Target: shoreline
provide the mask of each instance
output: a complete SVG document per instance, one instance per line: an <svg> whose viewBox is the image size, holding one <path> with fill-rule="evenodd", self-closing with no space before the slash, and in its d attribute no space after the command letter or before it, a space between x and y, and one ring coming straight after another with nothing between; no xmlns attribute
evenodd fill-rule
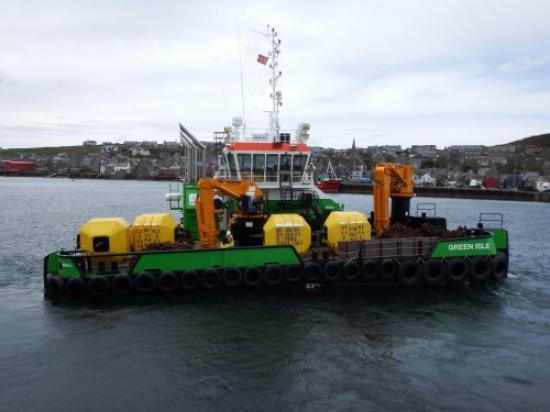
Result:
<svg viewBox="0 0 550 412"><path fill-rule="evenodd" d="M550 192L527 191L499 189L459 188L433 187L415 187L414 190L417 197L454 198L464 199L518 201L546 202L550 202ZM360 194L372 194L372 185L347 182L343 182L340 187L339 193Z"/></svg>
<svg viewBox="0 0 550 412"><path fill-rule="evenodd" d="M51 174L40 172L41 173L25 172L7 172L3 171L5 172L0 172L0 177L25 177L44 178L61 179L82 180L86 179L91 180L111 180L128 181L132 180L139 181L181 181L181 178L171 177L155 177L147 178L125 177L112 177L92 175L86 176L81 175L77 176L63 175Z"/></svg>
<svg viewBox="0 0 550 412"><path fill-rule="evenodd" d="M542 202L550 202L550 192L527 191L498 189L483 189L432 187L415 187L416 197L451 198L485 200L521 201ZM139 178L125 177L74 176L55 175L44 173L20 172L0 172L0 176L7 177L22 177L53 178L57 179L62 178L74 180L85 180L83 179L114 181L166 181L170 182L181 181L181 178L167 177ZM357 194L368 194L372 195L372 185L348 182L342 182L338 193Z"/></svg>

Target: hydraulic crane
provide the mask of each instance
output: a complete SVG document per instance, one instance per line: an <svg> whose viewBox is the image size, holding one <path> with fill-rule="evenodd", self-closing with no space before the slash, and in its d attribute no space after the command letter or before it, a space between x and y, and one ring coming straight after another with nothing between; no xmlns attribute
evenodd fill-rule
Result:
<svg viewBox="0 0 550 412"><path fill-rule="evenodd" d="M379 236L388 228L392 222L396 222L405 223L409 215L410 207L410 199L414 197L413 172L412 166L408 165L392 163L379 163L375 165L373 183L374 205L374 226L376 231L376 235ZM391 216L389 212L389 199L392 198L392 205Z"/></svg>
<svg viewBox="0 0 550 412"><path fill-rule="evenodd" d="M262 191L253 181L247 180L228 180L209 178L199 179L198 186L198 194L195 206L197 214L199 240L201 248L214 248L218 246L218 237L219 231L216 224L215 215L216 210L222 208L216 202L216 196L220 193L231 197L238 200L238 205L239 211L232 216L236 219L243 217L248 219L263 218L262 195Z"/></svg>

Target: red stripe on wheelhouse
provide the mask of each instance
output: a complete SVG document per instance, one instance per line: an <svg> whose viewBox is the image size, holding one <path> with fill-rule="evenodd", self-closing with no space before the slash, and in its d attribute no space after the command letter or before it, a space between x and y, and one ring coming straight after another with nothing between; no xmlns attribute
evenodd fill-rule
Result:
<svg viewBox="0 0 550 412"><path fill-rule="evenodd" d="M277 144L273 143L253 142L233 142L228 145L229 149L233 151L270 151L293 152L310 152L310 147L303 143L293 144L285 143Z"/></svg>

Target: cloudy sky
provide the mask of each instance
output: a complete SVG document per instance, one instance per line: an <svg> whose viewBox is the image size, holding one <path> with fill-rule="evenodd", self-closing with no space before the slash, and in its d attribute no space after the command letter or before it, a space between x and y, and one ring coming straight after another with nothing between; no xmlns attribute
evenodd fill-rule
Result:
<svg viewBox="0 0 550 412"><path fill-rule="evenodd" d="M394 1L390 0L262 2L258 0L234 2L181 0L167 1L0 1L0 148L79 144L86 139L121 141L127 139L176 140L178 121L203 140L210 140L213 132L231 123L232 116L242 113L239 55L242 60L244 86L245 120L249 128L261 129L268 124L266 112L270 106L267 68L255 62L258 53L267 53L267 41L253 30L264 31L267 23L276 27L282 40L280 63L283 74L280 83L283 94L282 127L293 130L302 120L311 123L312 145L349 147L354 137L359 146L390 144L435 144L441 147L456 144L497 144L540 133L550 132L550 0L455 0Z"/></svg>

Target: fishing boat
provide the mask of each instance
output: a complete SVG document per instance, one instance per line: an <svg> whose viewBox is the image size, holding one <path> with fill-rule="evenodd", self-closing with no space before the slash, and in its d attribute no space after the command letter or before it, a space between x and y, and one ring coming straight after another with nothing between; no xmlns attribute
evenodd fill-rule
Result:
<svg viewBox="0 0 550 412"><path fill-rule="evenodd" d="M341 178L338 178L329 160L325 174L317 182L317 187L322 191L328 193L338 193L341 183Z"/></svg>

